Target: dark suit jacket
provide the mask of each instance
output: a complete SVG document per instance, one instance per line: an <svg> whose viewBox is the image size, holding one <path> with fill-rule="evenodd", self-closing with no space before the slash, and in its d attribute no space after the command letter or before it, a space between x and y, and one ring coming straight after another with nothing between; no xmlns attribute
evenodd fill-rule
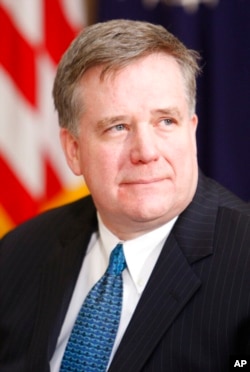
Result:
<svg viewBox="0 0 250 372"><path fill-rule="evenodd" d="M250 228L249 207L216 183L200 175L198 187L194 200L180 216L164 246L160 256L112 363L109 372L229 372L230 355L250 353ZM97 229L96 212L90 196L74 203L45 213L19 227L9 234L1 241L0 258L0 372L42 372L49 371L49 361L54 351L58 337L91 234Z"/></svg>

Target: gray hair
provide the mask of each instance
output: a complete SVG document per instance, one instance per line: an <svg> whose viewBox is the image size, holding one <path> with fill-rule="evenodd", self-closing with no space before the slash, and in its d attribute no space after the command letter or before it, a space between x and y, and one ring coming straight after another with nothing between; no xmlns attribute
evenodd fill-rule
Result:
<svg viewBox="0 0 250 372"><path fill-rule="evenodd" d="M59 121L59 125L66 128L76 135L79 121L84 109L84 104L81 92L80 82L83 75L90 68L96 66L103 66L102 72L100 78L103 79L106 74L110 72L114 72L128 65L132 62L153 53L162 52L175 58L181 69L184 79L187 99L191 112L194 112L196 103L196 78L200 70L198 63L200 56L196 51L187 49L181 41L163 27L146 22L129 20L118 19L101 23L97 23L85 28L76 38L64 54L58 66L53 89L53 95L55 107L58 112Z"/></svg>

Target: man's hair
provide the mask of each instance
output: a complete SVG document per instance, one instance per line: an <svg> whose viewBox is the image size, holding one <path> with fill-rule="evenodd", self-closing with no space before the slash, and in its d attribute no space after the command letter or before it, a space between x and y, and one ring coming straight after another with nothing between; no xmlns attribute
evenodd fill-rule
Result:
<svg viewBox="0 0 250 372"><path fill-rule="evenodd" d="M196 101L196 77L200 70L198 63L200 57L197 52L186 48L182 42L163 27L146 22L118 19L100 23L97 23L85 28L76 38L64 54L59 64L54 82L53 93L55 107L58 112L59 122L60 126L67 128L73 133L77 133L79 120L84 110L84 96L81 92L80 82L83 75L90 68L96 66L102 66L101 79L107 74L118 70L128 65L134 61L154 53L162 52L175 58L181 69L183 75L187 99L191 112L194 112ZM83 94L87 94L86 90Z"/></svg>

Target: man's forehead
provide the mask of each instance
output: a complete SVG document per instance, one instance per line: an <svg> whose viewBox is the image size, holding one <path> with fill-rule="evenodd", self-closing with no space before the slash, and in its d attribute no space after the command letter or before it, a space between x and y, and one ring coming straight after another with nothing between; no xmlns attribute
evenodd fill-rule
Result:
<svg viewBox="0 0 250 372"><path fill-rule="evenodd" d="M166 52L162 51L155 52L150 52L140 56L129 59L125 58L120 60L104 63L97 64L88 68L83 75L83 80L88 80L88 76L93 77L93 76L97 77L101 83L107 79L113 80L118 76L125 70L134 68L136 66L140 65L149 60L154 60L156 64L156 62L161 60L165 63L169 65L170 63L178 69L180 67L178 63L174 57Z"/></svg>

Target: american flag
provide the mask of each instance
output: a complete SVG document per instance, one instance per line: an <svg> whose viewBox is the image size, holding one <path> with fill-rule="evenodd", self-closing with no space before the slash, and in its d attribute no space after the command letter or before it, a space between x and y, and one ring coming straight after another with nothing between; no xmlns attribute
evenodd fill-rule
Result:
<svg viewBox="0 0 250 372"><path fill-rule="evenodd" d="M47 208L73 199L88 192L81 180L71 174L67 166L59 143L57 117L53 107L53 102L51 92L57 64L61 56L71 41L86 22L86 11L83 0L0 0L0 150L0 236L10 229L43 210Z"/></svg>

